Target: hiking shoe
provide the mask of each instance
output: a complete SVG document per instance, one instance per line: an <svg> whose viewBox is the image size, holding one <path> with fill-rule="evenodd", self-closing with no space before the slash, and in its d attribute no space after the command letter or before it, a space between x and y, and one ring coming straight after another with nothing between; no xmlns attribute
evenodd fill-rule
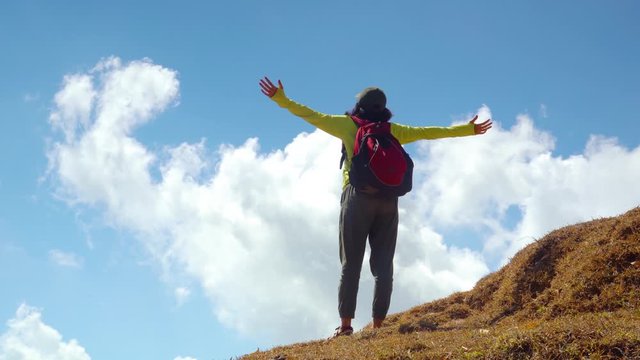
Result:
<svg viewBox="0 0 640 360"><path fill-rule="evenodd" d="M341 336L349 336L353 334L353 329L351 326L345 327L340 326L335 329L335 331L332 338L335 338Z"/></svg>

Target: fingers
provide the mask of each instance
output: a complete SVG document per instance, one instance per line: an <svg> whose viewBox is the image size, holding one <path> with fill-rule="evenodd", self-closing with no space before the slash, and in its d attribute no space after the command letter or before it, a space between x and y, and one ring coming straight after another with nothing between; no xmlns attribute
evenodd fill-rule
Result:
<svg viewBox="0 0 640 360"><path fill-rule="evenodd" d="M268 77L265 76L264 78L260 80L259 84L261 88L261 92L265 95L271 97L273 97L276 93L278 89L271 81ZM282 90L283 88L282 84L280 80L278 80L279 85Z"/></svg>
<svg viewBox="0 0 640 360"><path fill-rule="evenodd" d="M485 127L490 128L492 125L492 123L490 119L487 120L479 124L476 124L476 126Z"/></svg>
<svg viewBox="0 0 640 360"><path fill-rule="evenodd" d="M269 90L275 88L274 84L267 78L265 76L265 78L260 80L260 86L263 88L261 89Z"/></svg>
<svg viewBox="0 0 640 360"><path fill-rule="evenodd" d="M478 124L475 125L475 130L476 134L483 134L487 132L492 126L492 123L490 119L482 123Z"/></svg>
<svg viewBox="0 0 640 360"><path fill-rule="evenodd" d="M474 130L475 134L484 134L492 127L492 123L491 119L489 119L479 124L475 124L475 120L476 121L478 116L476 115L470 122L470 123L474 123Z"/></svg>
<svg viewBox="0 0 640 360"><path fill-rule="evenodd" d="M469 124L474 124L474 133L477 134L483 134L487 132L492 126L491 118L479 124L474 123L478 120L478 115L476 114L469 122Z"/></svg>
<svg viewBox="0 0 640 360"><path fill-rule="evenodd" d="M269 84L267 85L271 87L275 87L275 86L268 77L265 76L263 80L260 80L266 83L264 84Z"/></svg>
<svg viewBox="0 0 640 360"><path fill-rule="evenodd" d="M261 88L261 92L266 95L269 96L271 96L273 91L264 85L262 84L260 84Z"/></svg>
<svg viewBox="0 0 640 360"><path fill-rule="evenodd" d="M492 127L487 127L489 128L484 128L476 129L475 133L478 134L484 134Z"/></svg>
<svg viewBox="0 0 640 360"><path fill-rule="evenodd" d="M269 85L261 80L260 83L261 90L265 95L269 95L273 90L273 88L269 86Z"/></svg>

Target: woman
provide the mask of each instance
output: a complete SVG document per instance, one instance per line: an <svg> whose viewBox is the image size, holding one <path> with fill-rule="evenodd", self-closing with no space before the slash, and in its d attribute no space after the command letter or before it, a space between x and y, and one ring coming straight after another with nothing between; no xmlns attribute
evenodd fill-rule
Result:
<svg viewBox="0 0 640 360"><path fill-rule="evenodd" d="M367 88L357 95L357 101L353 109L344 115L330 115L317 112L304 105L294 102L285 95L282 82L278 80L278 86L274 85L268 77L260 80L261 91L279 105L318 128L340 139L346 151L346 160L343 169L343 187L339 228L340 257L342 268L338 294L338 309L342 324L336 329L334 336L350 335L354 332L351 323L355 315L357 293L361 268L368 237L371 250L369 262L375 281L374 297L372 309L373 328L381 327L389 309L393 277L393 259L395 251L398 223L398 198L394 196L382 196L376 193L376 189L364 188L357 189L349 183L349 173L357 128L351 116L374 122L387 122L393 117L386 105L386 96L381 89L373 87ZM433 139L484 134L492 127L491 119L476 125L477 114L468 124L450 127L415 127L391 123L391 134L402 144L424 139Z"/></svg>

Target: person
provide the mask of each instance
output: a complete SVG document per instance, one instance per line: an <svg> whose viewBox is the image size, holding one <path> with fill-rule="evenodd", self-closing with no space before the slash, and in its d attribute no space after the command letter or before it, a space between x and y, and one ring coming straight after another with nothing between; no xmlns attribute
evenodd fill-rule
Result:
<svg viewBox="0 0 640 360"><path fill-rule="evenodd" d="M352 335L353 331L351 322L355 315L356 303L360 274L366 246L367 238L371 249L369 263L375 282L372 308L373 328L381 327L389 309L392 290L393 274L393 260L395 251L398 225L398 197L378 195L375 189L367 188L356 189L349 183L349 171L357 128L351 116L370 121L390 121L392 114L386 105L386 95L380 88L374 87L367 88L356 96L357 101L352 110L343 115L332 115L321 113L288 98L285 94L283 83L279 79L277 87L267 76L259 81L261 92L282 107L321 130L340 139L346 152L346 159L343 169L343 186L339 224L339 254L342 267L338 293L338 307L341 324L335 331L334 336ZM391 123L390 128L392 134L402 145L424 139L433 139L484 134L492 127L491 119L477 124L477 115L466 124L448 127L417 127Z"/></svg>

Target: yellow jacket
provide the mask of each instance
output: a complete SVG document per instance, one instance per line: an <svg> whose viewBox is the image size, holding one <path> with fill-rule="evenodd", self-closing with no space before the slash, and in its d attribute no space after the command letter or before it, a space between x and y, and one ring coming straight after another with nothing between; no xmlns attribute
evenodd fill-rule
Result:
<svg viewBox="0 0 640 360"><path fill-rule="evenodd" d="M347 157L343 169L343 188L349 183L349 171L351 164L357 127L348 115L331 115L318 112L304 105L298 103L288 98L282 90L278 89L276 93L271 99L276 102L279 106L288 110L293 114L303 119L314 126L323 131L342 140L346 150ZM474 124L470 124L448 127L417 127L391 123L391 133L401 144L405 144L420 140L467 136L474 135Z"/></svg>

